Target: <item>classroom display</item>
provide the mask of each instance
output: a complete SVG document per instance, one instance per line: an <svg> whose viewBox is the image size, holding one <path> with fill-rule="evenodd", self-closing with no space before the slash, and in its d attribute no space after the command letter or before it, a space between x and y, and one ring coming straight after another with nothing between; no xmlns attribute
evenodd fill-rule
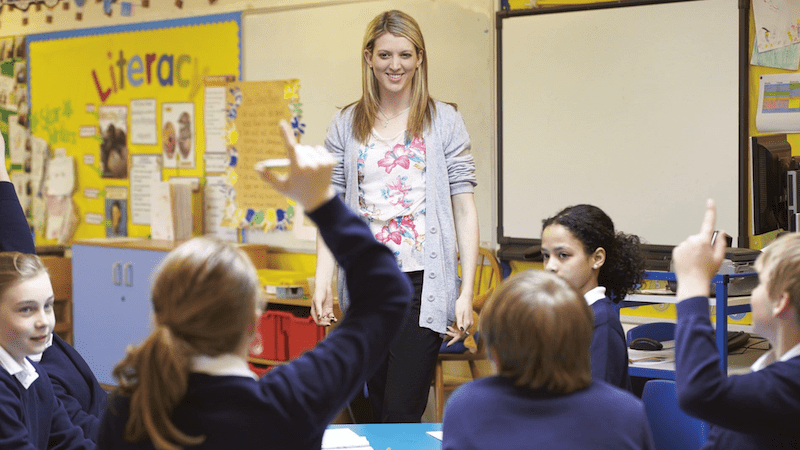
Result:
<svg viewBox="0 0 800 450"><path fill-rule="evenodd" d="M60 165L63 175L73 180L63 188L73 198L78 222L72 239L104 237L147 237L151 230L151 185L160 180L189 180L197 191L206 175L205 152L205 82L210 77L240 78L240 13L30 36L28 40L31 107L31 135L45 139L56 155L60 153L66 160ZM45 236L36 234L37 244L53 243Z"/></svg>
<svg viewBox="0 0 800 450"><path fill-rule="evenodd" d="M740 10L736 2L725 0L655 2L630 6L621 4L498 13L499 142L498 147L498 239L501 244L538 239L542 220L568 205L587 203L597 205L613 217L617 228L639 235L649 244L675 245L695 230L693 208L699 209L707 198L714 198L718 206L718 226L736 238L748 232L740 227L740 218L746 216L747 203L741 204L740 158L747 145L740 136L739 103Z"/></svg>

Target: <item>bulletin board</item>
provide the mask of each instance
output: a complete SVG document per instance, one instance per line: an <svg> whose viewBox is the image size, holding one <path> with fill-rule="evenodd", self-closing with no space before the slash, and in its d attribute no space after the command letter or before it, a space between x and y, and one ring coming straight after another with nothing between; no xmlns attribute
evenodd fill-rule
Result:
<svg viewBox="0 0 800 450"><path fill-rule="evenodd" d="M28 58L31 111L31 134L46 139L51 152L71 157L75 168L74 202L79 222L72 239L119 236L146 237L151 232L147 216L148 192L140 192L152 181L187 178L199 187L205 180L204 85L210 77L240 78L240 48L241 14L233 13L220 15L28 36ZM37 234L37 244L51 244Z"/></svg>
<svg viewBox="0 0 800 450"><path fill-rule="evenodd" d="M740 2L725 0L679 1L653 0L504 12L498 13L498 240L504 248L537 244L543 220L567 206L582 203L596 204L607 212L619 230L638 235L648 244L675 245L698 229L707 197L716 199L718 207L718 226L747 246L747 144L746 113L747 87L746 68L742 76L741 50L746 46L746 9L740 10Z"/></svg>

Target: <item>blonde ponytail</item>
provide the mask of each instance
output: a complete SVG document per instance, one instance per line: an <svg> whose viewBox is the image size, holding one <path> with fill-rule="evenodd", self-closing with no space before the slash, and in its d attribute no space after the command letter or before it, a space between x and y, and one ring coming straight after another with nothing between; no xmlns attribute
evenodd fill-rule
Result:
<svg viewBox="0 0 800 450"><path fill-rule="evenodd" d="M177 429L172 422L171 415L186 393L191 365L191 349L186 343L174 337L167 326L159 325L156 329L139 347L131 349L124 360L114 368L113 375L120 381L119 394L130 396L130 418L125 428L124 437L127 441L136 442L149 438L158 450L180 450L181 446L198 445L204 441L204 436L189 436Z"/></svg>

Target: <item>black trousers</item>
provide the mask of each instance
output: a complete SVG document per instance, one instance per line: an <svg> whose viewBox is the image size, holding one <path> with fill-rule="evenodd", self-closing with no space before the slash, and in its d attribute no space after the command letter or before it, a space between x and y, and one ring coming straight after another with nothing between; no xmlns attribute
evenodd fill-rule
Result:
<svg viewBox="0 0 800 450"><path fill-rule="evenodd" d="M415 293L410 310L405 318L397 318L405 321L387 356L372 377L368 380L366 392L360 394L351 404L350 413L356 423L419 423L426 407L431 383L433 379L437 357L443 339L437 332L419 326L421 295L424 276L422 271L406 273L414 287Z"/></svg>

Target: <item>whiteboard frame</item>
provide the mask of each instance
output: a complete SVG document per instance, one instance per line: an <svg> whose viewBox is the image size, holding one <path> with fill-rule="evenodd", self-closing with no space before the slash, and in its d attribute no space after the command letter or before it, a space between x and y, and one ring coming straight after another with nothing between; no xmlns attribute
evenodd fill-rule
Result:
<svg viewBox="0 0 800 450"><path fill-rule="evenodd" d="M525 16L576 12L695 1L704 0L640 0L621 3L607 3L508 11L501 11L496 14L497 50L497 184L497 239L500 246L499 256L506 259L533 259L538 258L540 239L532 237L528 232L525 236L514 236L505 232L504 201L504 140L503 116L505 112L503 102L503 21ZM736 245L743 248L748 246L748 233L747 218L749 214L748 195L748 90L748 64L749 2L745 0L738 0L739 18L739 60L738 101L739 105L738 118L738 230L727 230L732 236L738 237ZM536 220L545 218L532 218L530 225L538 237L540 223ZM653 247L663 247L667 245L674 245L679 242L652 242ZM635 230L624 230L631 232Z"/></svg>

